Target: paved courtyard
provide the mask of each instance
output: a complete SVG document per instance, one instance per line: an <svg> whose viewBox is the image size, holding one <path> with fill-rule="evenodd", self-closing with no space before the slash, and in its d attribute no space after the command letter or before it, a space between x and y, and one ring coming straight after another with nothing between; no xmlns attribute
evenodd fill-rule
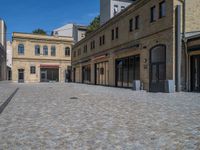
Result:
<svg viewBox="0 0 200 150"><path fill-rule="evenodd" d="M7 97L19 86L19 90L5 109L0 116L0 149L20 149L24 150L33 149L59 149L94 150L98 149L109 150L140 150L147 149L157 150L161 149L184 150L200 150L200 94L196 93L181 93L169 94L157 93L137 92L127 89L105 87L77 84L24 84L0 83L0 94L1 101Z"/></svg>

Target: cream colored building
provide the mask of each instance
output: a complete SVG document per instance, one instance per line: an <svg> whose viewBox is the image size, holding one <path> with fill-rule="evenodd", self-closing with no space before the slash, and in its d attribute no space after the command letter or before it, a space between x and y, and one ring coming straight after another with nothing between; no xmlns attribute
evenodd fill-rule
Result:
<svg viewBox="0 0 200 150"><path fill-rule="evenodd" d="M123 11L108 21L108 22L79 42L73 47L72 56L73 82L101 85L112 86L130 88L134 87L154 92L170 92L183 90L194 91L191 85L195 84L199 88L197 88L200 92L200 73L196 75L196 81L192 81L193 77L190 67L190 56L187 51L187 43L185 35L191 33L197 33L200 29L200 20L198 19L200 15L200 0L137 0ZM195 51L194 55L200 55L200 49ZM197 65L196 69L200 70L199 66ZM200 60L194 59L200 62Z"/></svg>
<svg viewBox="0 0 200 150"><path fill-rule="evenodd" d="M12 80L15 82L27 82L25 83L32 82L64 82L70 80L71 52L71 48L74 40L70 37L60 37L40 35L36 35L23 33L13 33L12 50L13 48L12 67Z"/></svg>

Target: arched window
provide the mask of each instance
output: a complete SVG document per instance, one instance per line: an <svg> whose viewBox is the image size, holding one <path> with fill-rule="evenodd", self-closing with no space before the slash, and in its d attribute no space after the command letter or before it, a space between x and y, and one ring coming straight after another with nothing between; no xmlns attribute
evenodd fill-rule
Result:
<svg viewBox="0 0 200 150"><path fill-rule="evenodd" d="M70 49L71 48L67 47L65 49L65 56L70 56Z"/></svg>
<svg viewBox="0 0 200 150"><path fill-rule="evenodd" d="M37 45L35 47L35 55L40 55L40 47L41 46Z"/></svg>
<svg viewBox="0 0 200 150"><path fill-rule="evenodd" d="M56 47L55 46L51 46L51 56L56 56Z"/></svg>
<svg viewBox="0 0 200 150"><path fill-rule="evenodd" d="M48 54L48 47L47 46L43 46L43 55L47 56Z"/></svg>
<svg viewBox="0 0 200 150"><path fill-rule="evenodd" d="M161 63L166 61L165 54L166 56L166 49L164 45L159 45L151 49L151 63Z"/></svg>
<svg viewBox="0 0 200 150"><path fill-rule="evenodd" d="M166 46L164 45L158 45L154 47L150 50L150 91L153 92L164 92L165 90L166 71Z"/></svg>
<svg viewBox="0 0 200 150"><path fill-rule="evenodd" d="M18 54L20 55L24 55L24 45L23 44L19 44L18 47Z"/></svg>

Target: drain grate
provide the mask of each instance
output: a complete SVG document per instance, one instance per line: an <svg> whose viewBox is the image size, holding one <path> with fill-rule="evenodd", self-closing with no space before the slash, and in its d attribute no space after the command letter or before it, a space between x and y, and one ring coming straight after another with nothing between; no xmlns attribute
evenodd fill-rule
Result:
<svg viewBox="0 0 200 150"><path fill-rule="evenodd" d="M70 97L70 99L78 99L78 97Z"/></svg>

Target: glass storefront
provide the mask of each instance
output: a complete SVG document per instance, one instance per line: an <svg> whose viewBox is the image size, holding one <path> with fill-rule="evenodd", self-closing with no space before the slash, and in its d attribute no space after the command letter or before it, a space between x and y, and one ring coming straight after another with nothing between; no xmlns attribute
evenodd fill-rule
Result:
<svg viewBox="0 0 200 150"><path fill-rule="evenodd" d="M116 86L119 87L132 87L133 85L133 81L136 80L140 80L140 56L138 55L134 56L133 56L125 58L117 59L116 62Z"/></svg>
<svg viewBox="0 0 200 150"><path fill-rule="evenodd" d="M59 68L41 68L40 72L40 76L41 82L59 82Z"/></svg>
<svg viewBox="0 0 200 150"><path fill-rule="evenodd" d="M95 66L95 84L98 85L109 85L108 79L109 81L109 75L108 62L106 61L107 62L96 63Z"/></svg>

